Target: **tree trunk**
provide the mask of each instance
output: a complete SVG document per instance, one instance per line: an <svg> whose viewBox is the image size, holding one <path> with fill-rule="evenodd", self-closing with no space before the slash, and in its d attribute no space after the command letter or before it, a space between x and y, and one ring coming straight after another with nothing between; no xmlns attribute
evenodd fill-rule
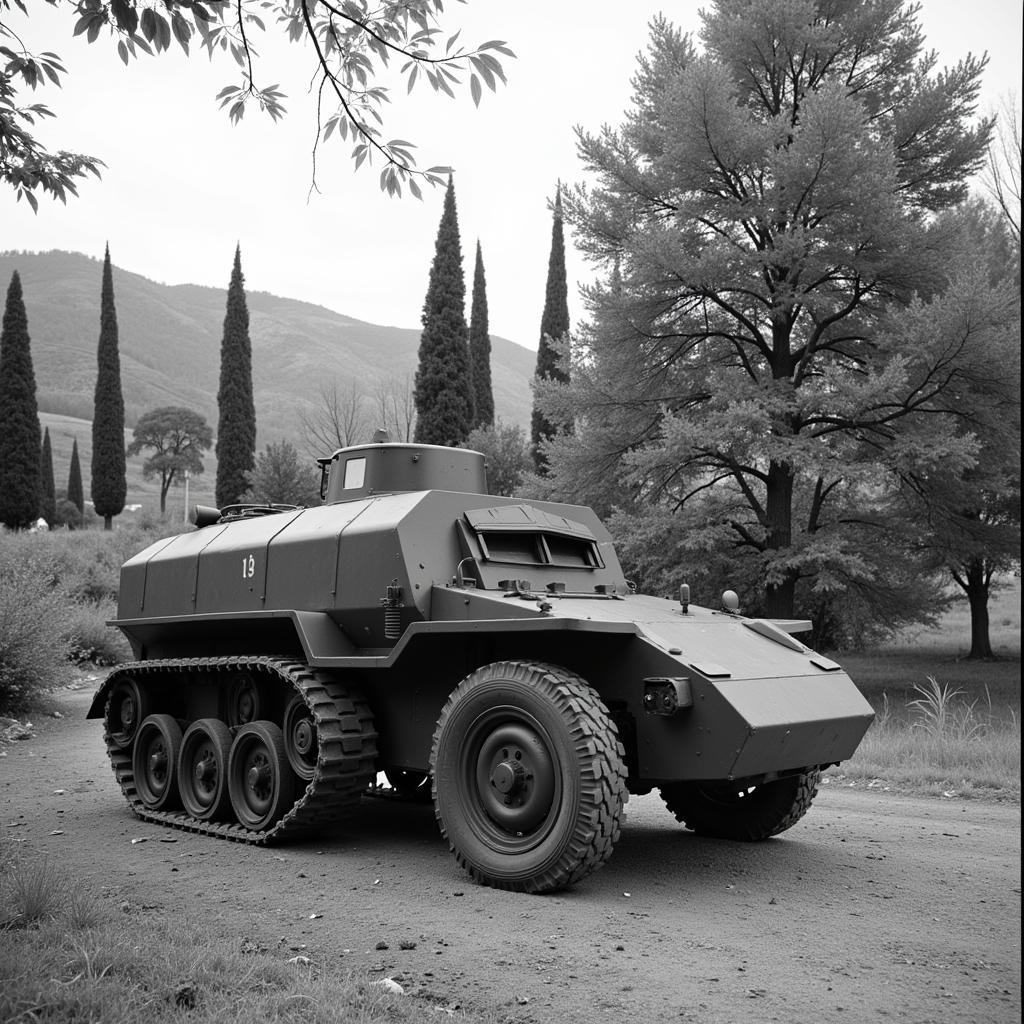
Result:
<svg viewBox="0 0 1024 1024"><path fill-rule="evenodd" d="M769 467L766 498L766 509L768 520L767 554L790 548L792 543L792 507L794 487L794 474L789 464L772 461ZM764 610L767 617L791 618L794 614L795 590L797 578L795 571L789 571L780 582L767 584Z"/></svg>
<svg viewBox="0 0 1024 1024"><path fill-rule="evenodd" d="M112 515L105 515L104 518L104 531L112 531Z"/></svg>
<svg viewBox="0 0 1024 1024"><path fill-rule="evenodd" d="M967 585L963 586L969 602L971 626L971 647L967 659L990 659L994 657L990 639L988 602L989 596L989 578L983 562L979 559L971 562L964 576Z"/></svg>

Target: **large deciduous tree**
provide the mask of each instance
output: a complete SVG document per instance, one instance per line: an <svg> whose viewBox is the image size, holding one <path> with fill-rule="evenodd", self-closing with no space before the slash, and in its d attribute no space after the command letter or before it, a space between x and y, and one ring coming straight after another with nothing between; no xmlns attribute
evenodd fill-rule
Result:
<svg viewBox="0 0 1024 1024"><path fill-rule="evenodd" d="M229 285L222 340L218 404L219 413L216 446L217 469L215 493L217 505L222 508L237 502L248 487L247 475L254 467L256 440L256 424L252 377L252 361L248 314L240 256L240 246L236 246L233 268Z"/></svg>
<svg viewBox="0 0 1024 1024"><path fill-rule="evenodd" d="M120 371L118 327L114 296L109 246L105 250L101 289L101 320L98 347L98 369L94 400L92 431L91 495L95 512L103 517L105 530L112 530L112 518L123 511L127 494L126 463L124 436L125 416Z"/></svg>
<svg viewBox="0 0 1024 1024"><path fill-rule="evenodd" d="M467 326L465 319L465 290L460 239L453 181L449 179L439 226L422 317L423 330L420 341L418 366L415 379L416 441L421 443L456 446L464 442L473 422L474 408Z"/></svg>
<svg viewBox="0 0 1024 1024"><path fill-rule="evenodd" d="M184 479L186 473L193 476L202 474L204 467L201 456L213 443L212 432L204 417L187 408L168 406L146 412L139 419L133 431L133 439L127 450L129 457L148 449L153 453L145 459L142 475L146 478L158 477L160 484L160 510L162 516L166 511L166 498L171 486Z"/></svg>
<svg viewBox="0 0 1024 1024"><path fill-rule="evenodd" d="M494 425L494 406L491 375L491 349L485 274L481 246L477 241L473 282L469 336L470 357L475 413L473 427L485 427Z"/></svg>
<svg viewBox="0 0 1024 1024"><path fill-rule="evenodd" d="M544 304L541 321L540 336L535 372L535 381L541 382L549 380L565 383L570 379L566 361L559 347L567 345L570 326L567 299L567 289L561 187L559 183L555 199ZM535 465L538 472L545 473L547 466L545 443L572 420L567 416L554 420L541 408L535 396L531 425L531 436Z"/></svg>
<svg viewBox="0 0 1024 1024"><path fill-rule="evenodd" d="M40 469L41 475L41 499L39 515L52 527L56 519L56 492L52 448L48 427L44 431L41 453Z"/></svg>
<svg viewBox="0 0 1024 1024"><path fill-rule="evenodd" d="M422 195L417 180L441 185L446 166L418 170L410 142L384 137L382 109L392 94L377 78L398 60L409 92L420 82L451 97L461 83L455 72L469 72L468 86L474 104L479 104L485 84L492 92L506 78L497 55L515 56L502 40L489 40L472 49L456 45L459 33L451 34L442 28L443 0L407 0L379 5L367 0L156 0L86 0L67 4L76 36L83 33L91 44L102 35L114 40L119 58L126 64L141 54L158 55L176 44L187 54L192 46L205 48L210 57L229 55L241 70L237 82L224 88L216 98L235 123L253 103L276 120L284 114L284 96L278 85L267 82L253 41L266 31L283 33L291 42L306 42L311 50L309 79L317 83L319 96L312 148L332 137L352 145L351 157L357 169L361 164L383 163L379 186L390 195L400 195L405 183L415 197ZM22 42L23 25L30 15L29 0L0 0L0 141L0 176L36 209L38 190L63 200L76 192L76 180L102 166L98 158L64 151L52 152L32 133L37 120L54 115L42 103L22 104L18 90L60 83L66 71L56 53L29 53ZM43 2L56 7L62 0L31 0L33 7Z"/></svg>
<svg viewBox="0 0 1024 1024"><path fill-rule="evenodd" d="M586 294L591 320L574 359L571 384L539 386L548 415L575 416L577 432L547 444L556 487L580 495L611 491L634 518L668 516L682 524L685 550L743 560L757 611L791 617L800 588L807 602L859 586L874 587L893 561L884 543L883 478L926 465L968 467L978 452L959 399L1002 401L996 367L1011 343L1015 298L949 258L958 232L937 214L965 198L968 179L983 163L992 123L973 119L984 60L969 56L945 71L925 48L915 6L899 0L794 0L717 0L702 14L701 50L663 18L655 19L634 80L633 106L621 128L578 133L580 155L598 184L574 189L563 201L578 247L602 266L620 268L615 286L596 285Z"/></svg>
<svg viewBox="0 0 1024 1024"><path fill-rule="evenodd" d="M8 288L0 337L0 522L11 529L26 529L39 518L42 493L42 477L40 461L41 438L28 324L20 276L15 270Z"/></svg>

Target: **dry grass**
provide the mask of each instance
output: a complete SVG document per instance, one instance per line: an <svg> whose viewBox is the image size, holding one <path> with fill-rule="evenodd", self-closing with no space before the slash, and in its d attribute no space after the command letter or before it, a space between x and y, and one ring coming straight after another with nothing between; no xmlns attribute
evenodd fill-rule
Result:
<svg viewBox="0 0 1024 1024"><path fill-rule="evenodd" d="M0 852L0 919L8 923L0 925L0 1021L101 1021L106 1024L189 1020L190 1024L248 1024L254 1021L274 1021L283 1024L410 1024L429 1019L443 1019L470 1024L514 1024L519 1017L493 1007L460 1009L431 991L411 989L404 995L392 995L323 955L295 957L289 952L263 949L244 936L219 934L209 921L196 922L148 913L92 896L46 860L33 861L23 852L15 855L9 845Z"/></svg>

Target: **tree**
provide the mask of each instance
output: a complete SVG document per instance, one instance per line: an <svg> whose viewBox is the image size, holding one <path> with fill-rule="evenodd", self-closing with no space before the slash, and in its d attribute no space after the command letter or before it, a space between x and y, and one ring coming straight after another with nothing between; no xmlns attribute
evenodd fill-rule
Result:
<svg viewBox="0 0 1024 1024"><path fill-rule="evenodd" d="M98 371L95 392L92 431L91 494L95 512L104 518L104 530L112 530L112 518L123 511L127 493L124 429L125 420L120 371L118 329L112 279L109 244L105 251L101 291L101 322L98 349Z"/></svg>
<svg viewBox="0 0 1024 1024"><path fill-rule="evenodd" d="M960 394L997 399L1002 383L993 371L1004 354L1014 305L1006 291L948 260L958 232L935 215L959 202L984 159L992 122L972 120L984 61L968 56L952 69L936 72L934 53L925 53L915 6L896 0L775 4L764 0L719 0L703 13L702 53L662 17L652 22L651 41L634 78L633 107L621 128L578 133L580 156L599 181L591 191L577 186L565 200L566 217L584 254L606 267L620 266L621 287L593 286L586 295L590 318L567 385L538 386L547 413L576 417L577 437L559 435L546 447L560 490L580 495L614 482L637 516L654 507L682 517L694 548L724 545L753 564L763 614L791 617L798 596L872 582L872 567L858 551L859 534L880 522L873 496L910 463L966 467L974 457L975 441L956 427L971 411L958 405Z"/></svg>
<svg viewBox="0 0 1024 1024"><path fill-rule="evenodd" d="M67 489L67 500L74 504L78 511L80 516L84 514L84 494L79 455L77 443L77 437L73 441Z"/></svg>
<svg viewBox="0 0 1024 1024"><path fill-rule="evenodd" d="M421 443L458 446L466 439L473 421L473 398L467 326L465 320L465 288L453 180L449 178L422 317L423 330L419 348L419 359L415 382L416 441Z"/></svg>
<svg viewBox="0 0 1024 1024"><path fill-rule="evenodd" d="M567 301L567 288L561 195L561 187L559 183L554 204L551 243L535 376L536 381L553 380L564 383L570 379L565 362L559 356L558 342L567 342L570 325ZM543 474L548 466L544 445L567 421L564 417L556 424L539 407L535 397L531 426L531 437L535 464L538 471Z"/></svg>
<svg viewBox="0 0 1024 1024"><path fill-rule="evenodd" d="M248 487L247 475L254 467L256 439L256 425L253 393L251 343L249 335L249 317L244 289L244 278L241 268L239 244L236 249L228 292L221 350L221 361L218 403L219 416L216 446L217 468L215 501L220 508L236 503Z"/></svg>
<svg viewBox="0 0 1024 1024"><path fill-rule="evenodd" d="M14 271L8 288L0 338L0 522L12 529L26 529L39 518L42 493L40 459L41 439L27 317L19 273Z"/></svg>
<svg viewBox="0 0 1024 1024"><path fill-rule="evenodd" d="M490 358L491 350L489 331L486 283L481 247L478 240L476 250L476 259L474 272L469 337L470 356L475 412L473 427L494 425L494 404L492 391Z"/></svg>
<svg viewBox="0 0 1024 1024"><path fill-rule="evenodd" d="M1019 103L1009 97L1004 97L1000 107L996 131L989 145L987 164L983 178L985 186L1002 215L1017 245L1019 262L1019 250L1021 242L1021 164L1022 146L1021 117Z"/></svg>
<svg viewBox="0 0 1024 1024"><path fill-rule="evenodd" d="M50 526L54 526L56 515L56 491L51 443L48 427L44 431L41 454L41 491L42 495L39 514Z"/></svg>
<svg viewBox="0 0 1024 1024"><path fill-rule="evenodd" d="M158 477L160 482L160 513L165 515L167 494L171 486L184 478L185 474L200 475L204 470L201 454L213 444L212 432L204 417L187 408L171 406L148 411L140 417L133 431L133 439L127 450L127 456L137 455L145 449L151 449L153 453L144 461L143 478Z"/></svg>
<svg viewBox="0 0 1024 1024"><path fill-rule="evenodd" d="M476 427L467 438L466 447L484 454L487 474L488 492L495 495L512 496L520 493L524 479L533 466L529 445L523 427L513 424L505 424L500 419L495 423Z"/></svg>
<svg viewBox="0 0 1024 1024"><path fill-rule="evenodd" d="M342 384L336 378L319 385L317 400L301 411L299 415L307 450L318 455L329 455L340 448L368 442L373 432L372 415L367 407L367 399L360 381L355 378L350 378Z"/></svg>
<svg viewBox="0 0 1024 1024"><path fill-rule="evenodd" d="M375 411L377 418L376 423L387 431L391 439L396 442L411 442L414 436L416 420L416 410L414 394L414 374L407 372L400 377L389 376L379 378L374 389Z"/></svg>
<svg viewBox="0 0 1024 1024"><path fill-rule="evenodd" d="M455 45L459 34L445 34L439 21L443 0L415 0L377 5L367 0L166 0L146 6L131 0L85 0L74 4L74 35L84 34L91 44L103 34L115 39L118 56L126 64L141 53L158 56L176 42L186 54L197 41L211 56L226 54L240 67L240 81L221 90L216 99L236 124L252 102L276 120L284 114L284 95L277 86L257 79L258 55L252 41L271 24L291 41L311 44L311 81L317 82L318 102L313 151L334 133L341 143L353 143L351 156L356 168L378 157L384 163L379 186L390 195L400 195L406 182L413 195L422 196L416 178L440 185L447 167L417 168L410 143L400 139L385 141L381 111L391 92L375 80L394 58L401 61L407 92L424 79L435 92L455 96L451 85L461 85L456 72L470 70L469 87L473 103L479 105L484 84L493 91L506 78L496 54L515 57L502 40L492 40L470 50ZM62 151L53 154L29 131L38 119L54 116L43 104L20 105L18 91L50 83L59 86L66 71L56 53L31 54L24 47L8 13L13 9L29 18L27 0L0 0L0 44L0 53L0 129L0 176L35 208L37 188L65 202L67 193L76 194L75 180L104 166L96 157ZM44 0L55 7L60 0Z"/></svg>
<svg viewBox="0 0 1024 1024"><path fill-rule="evenodd" d="M286 439L269 445L257 457L254 470L249 473L250 487L245 496L246 501L268 504L289 504L309 507L319 504L319 479L317 465L311 460L301 460L295 447Z"/></svg>

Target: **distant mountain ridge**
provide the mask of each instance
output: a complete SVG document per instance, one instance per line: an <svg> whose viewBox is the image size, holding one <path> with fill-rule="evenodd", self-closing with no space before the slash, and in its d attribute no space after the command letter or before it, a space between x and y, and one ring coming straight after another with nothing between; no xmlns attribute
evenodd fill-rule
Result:
<svg viewBox="0 0 1024 1024"><path fill-rule="evenodd" d="M259 444L299 436L298 414L303 405L316 401L320 388L335 379L341 389L354 377L371 397L379 379L402 380L416 369L420 331L366 323L317 305L261 292L247 291ZM215 428L220 351L229 269L225 263L225 289L193 285L164 285L114 266L114 288L118 319L122 383L129 426L146 410L163 405L183 405L202 413ZM25 300L40 410L91 419L95 384L102 261L79 253L53 251L41 253L0 253L0 282L5 290L14 269L20 273ZM528 426L532 401L530 389L536 354L514 343L492 336L492 375L496 415L508 422Z"/></svg>

